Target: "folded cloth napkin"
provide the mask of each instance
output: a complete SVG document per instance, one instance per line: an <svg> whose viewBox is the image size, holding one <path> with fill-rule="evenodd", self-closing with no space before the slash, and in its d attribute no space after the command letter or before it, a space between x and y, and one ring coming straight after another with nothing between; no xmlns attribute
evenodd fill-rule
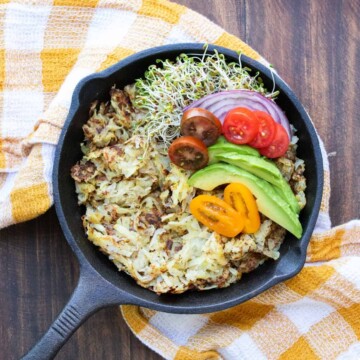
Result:
<svg viewBox="0 0 360 360"><path fill-rule="evenodd" d="M237 50L267 65L267 61L242 41L190 9L164 0L45 0L38 2L24 0L0 1L0 228L31 219L44 213L52 204L51 174L55 147L70 104L72 91L80 79L93 72L101 70L129 55L149 47L178 42L203 42L216 44ZM328 213L330 191L328 162L323 148L325 183L323 201L316 229L309 248L306 267L297 277L277 286L248 302L226 311L204 315L171 315L131 306L122 306L122 313L129 326L140 340L167 359L292 359L333 358L360 359L360 222L356 221L331 229Z"/></svg>
<svg viewBox="0 0 360 360"><path fill-rule="evenodd" d="M45 0L38 2L23 0L6 1L0 0L0 85L0 210L0 228L31 219L44 213L52 204L52 195L51 174L55 147L70 104L72 92L77 83L85 76L109 66L129 55L144 49L165 44L183 42L201 42L212 43L236 49L258 60L265 62L257 53L244 43L198 14L180 5L161 0Z"/></svg>

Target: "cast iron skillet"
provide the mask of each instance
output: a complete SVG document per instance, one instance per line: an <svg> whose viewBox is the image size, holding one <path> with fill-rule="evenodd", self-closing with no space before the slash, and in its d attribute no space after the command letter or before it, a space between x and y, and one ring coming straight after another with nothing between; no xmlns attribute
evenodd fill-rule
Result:
<svg viewBox="0 0 360 360"><path fill-rule="evenodd" d="M55 157L53 176L54 196L56 210L62 229L69 244L79 260L80 268L80 279L71 299L43 337L23 359L52 359L74 331L92 314L102 307L119 304L133 304L165 312L184 314L207 313L226 309L246 301L278 283L296 275L304 265L307 246L318 215L322 194L323 182L322 159L317 135L308 115L299 101L283 80L264 66L245 56L241 56L242 65L260 72L266 86L271 89L273 85L273 77L280 94L277 102L286 113L291 122L298 130L299 141L298 156L305 160L307 183L307 204L301 213L300 218L304 231L300 241L287 232L285 241L281 248L281 255L279 261L268 261L256 270L244 276L241 281L227 288L200 292L187 292L181 295L158 295L137 285L133 279L117 270L115 266L87 240L81 220L84 209L78 206L75 191L74 182L70 176L70 169L82 156L80 147L83 137L82 125L87 121L90 103L97 99L104 100L108 98L110 88L115 84L121 88L142 76L149 65L154 64L156 59L174 59L181 53L203 55L203 44L195 44L190 43L163 46L146 50L131 56L103 71L84 78L75 89L69 113L61 134ZM209 46L208 51L211 55L215 49L224 54L229 61L238 61L238 54L222 47Z"/></svg>

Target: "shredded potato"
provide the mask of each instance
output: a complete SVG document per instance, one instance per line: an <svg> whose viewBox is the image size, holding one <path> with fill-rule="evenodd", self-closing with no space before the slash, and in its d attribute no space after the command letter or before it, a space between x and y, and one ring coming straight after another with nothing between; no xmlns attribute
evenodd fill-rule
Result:
<svg viewBox="0 0 360 360"><path fill-rule="evenodd" d="M198 222L189 212L188 205L193 197L203 192L190 187L187 182L191 173L181 169L170 163L167 154L167 147L165 143L154 139L150 143L133 125L142 116L142 123L146 122L146 114L134 109L133 100L137 97L133 86L124 90L112 89L110 93L110 102L92 105L89 119L84 126L85 141L82 145L83 157L72 169L72 176L75 181L79 204L85 205L86 211L83 217L83 225L89 240L94 244L112 260L119 270L125 272L135 279L138 284L157 293L181 293L190 289L202 290L225 287L239 280L243 274L254 269L267 259L277 259L279 255L279 248L284 238L285 230L263 216L261 226L256 234L242 234L230 239L213 232ZM295 155L296 147L294 144L286 157L277 160L277 164L284 176L290 183L302 207L305 205L305 178L303 177L304 165ZM216 190L208 193L221 197L223 190Z"/></svg>

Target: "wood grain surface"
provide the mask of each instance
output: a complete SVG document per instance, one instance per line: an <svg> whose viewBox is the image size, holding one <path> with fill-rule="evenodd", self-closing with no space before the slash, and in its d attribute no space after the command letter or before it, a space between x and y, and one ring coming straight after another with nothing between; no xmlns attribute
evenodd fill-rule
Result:
<svg viewBox="0 0 360 360"><path fill-rule="evenodd" d="M331 182L332 186L331 213L333 226L348 221L360 215L360 98L358 90L359 83L357 75L360 64L360 0L303 1L293 0L178 0L177 2L201 13L250 44L273 64L279 73L295 92L309 112L330 154ZM78 278L78 265L63 236L53 208L38 219L2 230L0 236L0 360L17 359L32 346L45 331L68 300ZM56 359L96 359L153 360L161 358L140 343L131 333L122 319L117 306L98 311L73 336L60 352Z"/></svg>

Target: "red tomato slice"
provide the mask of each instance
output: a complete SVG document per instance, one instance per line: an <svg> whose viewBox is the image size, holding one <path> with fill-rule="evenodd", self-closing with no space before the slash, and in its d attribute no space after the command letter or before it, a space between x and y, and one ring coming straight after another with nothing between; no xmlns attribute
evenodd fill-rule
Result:
<svg viewBox="0 0 360 360"><path fill-rule="evenodd" d="M206 146L210 146L214 144L220 135L222 130L222 125L218 118L206 109L198 108L192 108L184 112L181 123L181 134L185 136L193 136L203 141Z"/></svg>
<svg viewBox="0 0 360 360"><path fill-rule="evenodd" d="M202 168L206 166L208 162L208 151L206 145L200 140L194 137L190 136L183 136L173 141L173 142L170 146L168 152L170 159L174 164L185 169L190 170L196 170Z"/></svg>
<svg viewBox="0 0 360 360"><path fill-rule="evenodd" d="M248 145L257 148L261 148L266 147L270 145L275 135L275 122L273 118L267 113L262 111L253 111L254 115L256 115L259 121L259 132L252 141L248 143Z"/></svg>
<svg viewBox="0 0 360 360"><path fill-rule="evenodd" d="M223 125L223 131L224 135L228 141L237 144L244 144L248 143L254 139L258 132L259 128L259 121L252 111L246 108L239 107L229 111L226 116Z"/></svg>
<svg viewBox="0 0 360 360"><path fill-rule="evenodd" d="M290 141L287 133L283 126L277 123L276 122L275 129L275 135L271 143L268 147L260 148L259 150L260 154L269 158L275 158L283 156L286 152L289 146Z"/></svg>

